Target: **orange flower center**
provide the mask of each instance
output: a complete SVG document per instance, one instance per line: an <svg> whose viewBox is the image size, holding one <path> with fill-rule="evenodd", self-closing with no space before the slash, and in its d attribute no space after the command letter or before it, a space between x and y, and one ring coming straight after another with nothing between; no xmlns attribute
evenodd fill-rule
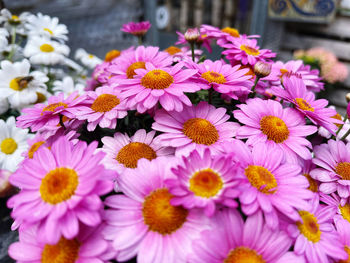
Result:
<svg viewBox="0 0 350 263"><path fill-rule="evenodd" d="M79 241L75 239L71 240L66 239L62 236L61 238L57 244L53 245L46 244L42 252L41 259L41 263L75 263L78 257L80 245Z"/></svg>
<svg viewBox="0 0 350 263"><path fill-rule="evenodd" d="M344 248L345 252L349 255L348 256L347 260L341 260L337 262L339 263L350 263L350 248L347 246L345 246Z"/></svg>
<svg viewBox="0 0 350 263"><path fill-rule="evenodd" d="M60 167L50 171L46 176L42 179L40 187L40 192L42 200L48 203L53 204L57 204L67 200L71 198L77 188L79 183L78 179L78 175L75 170L68 168L64 167Z"/></svg>
<svg viewBox="0 0 350 263"><path fill-rule="evenodd" d="M220 73L215 72L211 71L209 71L201 74L201 77L205 79L210 83L213 83L222 84L226 83L226 80L224 76Z"/></svg>
<svg viewBox="0 0 350 263"><path fill-rule="evenodd" d="M159 90L168 88L174 81L173 77L168 73L165 71L157 69L148 72L141 80L141 85L149 89L157 89Z"/></svg>
<svg viewBox="0 0 350 263"><path fill-rule="evenodd" d="M95 100L91 106L91 109L95 111L96 112L108 112L110 111L118 105L120 104L120 100L117 97L117 96L110 94L100 94Z"/></svg>
<svg viewBox="0 0 350 263"><path fill-rule="evenodd" d="M296 98L295 101L300 109L305 111L309 111L314 112L314 108L312 107L311 106L308 102L301 98Z"/></svg>
<svg viewBox="0 0 350 263"><path fill-rule="evenodd" d="M245 170L245 174L249 181L251 185L258 189L261 192L265 194L274 194L277 190L277 182L273 174L268 170L265 167L256 165L249 165Z"/></svg>
<svg viewBox="0 0 350 263"><path fill-rule="evenodd" d="M158 232L163 235L171 234L182 227L186 220L189 211L181 206L171 206L170 201L173 196L169 193L168 189L159 189L150 193L145 199L143 206L143 216L145 224L148 225L150 231Z"/></svg>
<svg viewBox="0 0 350 263"><path fill-rule="evenodd" d="M260 51L259 50L254 48L247 45L241 45L240 48L243 52L244 51L246 54L256 56L260 54Z"/></svg>
<svg viewBox="0 0 350 263"><path fill-rule="evenodd" d="M177 47L173 46L171 46L166 49L164 51L171 55L173 55L177 53L181 52L181 49Z"/></svg>
<svg viewBox="0 0 350 263"><path fill-rule="evenodd" d="M267 135L268 140L272 140L277 143L281 143L288 139L289 135L289 131L287 126L283 120L275 116L264 116L260 121L260 128L263 134Z"/></svg>
<svg viewBox="0 0 350 263"><path fill-rule="evenodd" d="M231 250L227 257L224 261L224 263L263 263L267 262L262 258L263 257L254 250L246 247L238 247L232 250Z"/></svg>
<svg viewBox="0 0 350 263"><path fill-rule="evenodd" d="M218 141L219 137L218 131L217 130L214 125L209 122L208 120L200 118L191 118L184 123L182 132L195 143L200 144L211 145Z"/></svg>
<svg viewBox="0 0 350 263"><path fill-rule="evenodd" d="M348 162L339 162L335 168L335 172L344 180L350 180L350 163Z"/></svg>
<svg viewBox="0 0 350 263"><path fill-rule="evenodd" d="M332 118L342 121L342 117L341 116L338 112L337 114L331 117ZM337 123L333 123L339 128L342 124Z"/></svg>
<svg viewBox="0 0 350 263"><path fill-rule="evenodd" d="M105 57L105 61L108 62L109 62L116 58L120 56L121 52L118 50L110 50L110 51L106 53Z"/></svg>
<svg viewBox="0 0 350 263"><path fill-rule="evenodd" d="M316 180L315 180L308 174L303 174L307 179L309 183L309 185L308 189L313 192L317 192L318 190L318 186Z"/></svg>
<svg viewBox="0 0 350 263"><path fill-rule="evenodd" d="M135 62L128 67L126 73L128 79L132 79L134 76L135 74L136 76L135 70L137 69L141 69L139 68L145 69L145 62L141 61L137 61L139 62Z"/></svg>
<svg viewBox="0 0 350 263"><path fill-rule="evenodd" d="M54 103L50 104L43 108L43 112L45 111L49 111L54 112L58 107L62 107L63 106L65 108L69 107L68 106L67 104L60 102L58 103Z"/></svg>
<svg viewBox="0 0 350 263"><path fill-rule="evenodd" d="M212 169L208 168L207 169L203 169L194 173L190 179L189 183L190 183L189 189L197 196L208 198L215 196L221 190L223 186L223 182L219 174L215 172Z"/></svg>
<svg viewBox="0 0 350 263"><path fill-rule="evenodd" d="M308 240L314 243L316 243L320 240L321 236L321 232L319 229L319 227L317 219L314 215L306 211L299 211L299 213L302 219L302 222L299 221L296 223L299 230Z"/></svg>
<svg viewBox="0 0 350 263"><path fill-rule="evenodd" d="M226 28L221 29L222 32L227 33L233 37L237 38L240 37L239 31L237 29L229 27L224 27Z"/></svg>
<svg viewBox="0 0 350 263"><path fill-rule="evenodd" d="M155 159L157 156L155 151L148 145L144 143L136 142L131 142L123 147L118 153L116 159L119 163L123 164L125 167L130 168L136 168L138 160L142 158L145 158L149 160Z"/></svg>
<svg viewBox="0 0 350 263"><path fill-rule="evenodd" d="M45 143L45 141L41 141L34 143L30 148L28 152L28 156L31 160L32 159L34 154L39 148L39 147Z"/></svg>

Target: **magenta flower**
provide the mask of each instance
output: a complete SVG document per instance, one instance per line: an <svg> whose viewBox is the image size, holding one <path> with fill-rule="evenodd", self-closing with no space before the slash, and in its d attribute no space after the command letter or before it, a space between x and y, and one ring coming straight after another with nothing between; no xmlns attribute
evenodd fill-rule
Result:
<svg viewBox="0 0 350 263"><path fill-rule="evenodd" d="M316 194L315 197L310 203L311 210L303 210L299 211L301 220L288 226L288 233L295 239L294 252L298 255L304 255L308 262L328 263L331 259L340 260L345 260L348 256L344 249L344 248L340 241L339 235L335 230L331 222L332 219L329 215L322 212L322 208Z"/></svg>
<svg viewBox="0 0 350 263"><path fill-rule="evenodd" d="M132 22L130 22L126 24L123 24L121 31L137 36L141 36L145 35L151 26L151 23L148 21L144 21L140 22L136 22L138 23Z"/></svg>
<svg viewBox="0 0 350 263"><path fill-rule="evenodd" d="M265 49L260 49L257 43L257 39L250 39L246 37L237 38L231 43L223 45L226 49L222 54L226 55L227 59L231 61L231 63L235 64L240 63L244 65L250 64L252 67L258 61L264 61L271 58L275 57L276 53L271 52L271 50Z"/></svg>
<svg viewBox="0 0 350 263"><path fill-rule="evenodd" d="M263 142L270 147L276 147L281 149L285 152L288 159L295 161L298 156L304 159L311 159L311 152L307 149L312 147L310 142L305 137L316 132L318 128L310 125L306 127L305 120L297 110L289 108L283 109L279 102L271 100L264 100L257 98L248 100L245 104L237 105L240 110L236 110L233 112L235 118L245 125L238 129L236 137L246 139L248 145L254 145L259 142Z"/></svg>
<svg viewBox="0 0 350 263"><path fill-rule="evenodd" d="M205 230L200 233L200 237L193 242L193 251L188 258L187 262L194 263L199 263L208 262L213 263L230 262L269 263L298 263L303 261L282 261L290 247L292 242L284 231L273 231L266 227L261 213L256 213L246 219L246 222L244 222L239 212L234 209L224 209L216 214L212 221L212 228L209 230Z"/></svg>
<svg viewBox="0 0 350 263"><path fill-rule="evenodd" d="M329 140L327 144L323 144L315 147L314 151L315 157L313 161L316 165L320 167L315 169L311 171L310 175L315 179L321 182L319 189L319 191L326 194L330 194L336 192L343 200L342 204L344 204L346 198L350 197L350 143L344 144L344 142L340 141Z"/></svg>
<svg viewBox="0 0 350 263"><path fill-rule="evenodd" d="M337 231L339 234L341 242L343 245L345 251L348 255L347 259L343 261L338 261L341 263L346 263L350 261L350 224L344 220L337 220L335 223Z"/></svg>
<svg viewBox="0 0 350 263"><path fill-rule="evenodd" d="M335 124L343 124L343 122L332 117L337 114L336 110L331 108L327 108L328 102L326 99L320 99L316 100L314 93L307 91L306 87L303 80L294 76L289 77L285 77L283 83L284 89L277 87L272 88L272 93L277 96L295 105L295 108L300 111L303 115L307 116L314 124L317 124L325 128L334 135L338 128Z"/></svg>
<svg viewBox="0 0 350 263"><path fill-rule="evenodd" d="M19 242L16 242L10 245L8 252L10 256L18 262L25 263L41 262L42 263L56 263L60 262L69 263L106 262L114 257L114 253L110 251L108 242L102 238L101 227L93 228L82 225L81 224L79 234L73 239L67 239L62 236L56 244L49 244L38 240L39 232L36 226L23 230L19 232Z"/></svg>
<svg viewBox="0 0 350 263"><path fill-rule="evenodd" d="M91 91L86 93L84 101L84 104L72 110L76 115L76 118L80 120L87 120L88 123L87 128L88 131L94 131L98 124L101 128L107 128L114 129L117 124L117 119L123 119L127 114L127 110L125 102L121 96L120 91L117 89L105 86L102 87L100 87L95 91Z"/></svg>
<svg viewBox="0 0 350 263"><path fill-rule="evenodd" d="M337 194L333 193L329 195L323 194L325 193L320 193L320 201L321 201L327 205L322 208L323 212L328 214L331 219L332 217L335 223L339 220L346 220L350 225L350 202L348 198L344 203L344 199L341 199Z"/></svg>
<svg viewBox="0 0 350 263"><path fill-rule="evenodd" d="M153 129L164 133L158 136L157 139L161 145L167 146L176 147L176 155L179 156L183 155L187 156L195 149L202 152L205 148L209 148L211 153L214 154L220 152L220 142L231 141L236 132L238 124L236 123L227 121L230 117L226 113L226 108L220 108L216 109L214 106L202 101L197 106L185 107L182 112L177 112L173 111L169 112L162 110L157 111L154 118L155 122L152 126Z"/></svg>
<svg viewBox="0 0 350 263"><path fill-rule="evenodd" d="M212 87L213 89L234 99L238 99L238 97L250 93L250 90L253 85L251 80L251 76L245 74L250 70L246 69L240 69L240 65L232 66L225 64L222 61L218 60L214 62L210 60L206 60L202 63L198 64L193 64L194 68L198 69L198 73L193 78L199 79L203 84L201 89L208 89Z"/></svg>
<svg viewBox="0 0 350 263"><path fill-rule="evenodd" d="M174 164L172 158L163 157L158 159L150 161L143 159L140 160L136 169L129 169L125 171L125 176L121 177L120 186L124 194L122 195L113 195L106 198L105 203L108 207L104 212L104 218L107 224L104 233L105 239L113 241L113 248L117 251L117 261L126 261L136 256L138 262L152 262L156 263L171 262L186 262L186 257L191 251L191 246L192 242L207 225L206 219L197 210L188 210L180 206L175 206L171 205L170 201L173 196L165 185L164 180L171 178L170 165Z"/></svg>
<svg viewBox="0 0 350 263"><path fill-rule="evenodd" d="M13 209L11 216L15 219L13 228L21 227L21 229L34 225L38 225L38 238L47 243L54 244L58 242L61 236L70 239L76 237L79 231L79 222L94 227L101 223L100 210L102 203L99 196L107 193L112 190L112 181L108 180L116 173L105 169L100 163L105 154L101 152L94 154L97 147L97 142L93 142L89 146L84 142L78 142L75 146L65 138L63 137L52 144L51 150L45 147L40 147L32 159L27 159L23 162L21 167L10 177L10 183L22 190L8 201L8 206Z"/></svg>
<svg viewBox="0 0 350 263"><path fill-rule="evenodd" d="M136 107L138 112L143 113L147 110L152 108L159 102L160 104L165 110L170 111L174 110L179 112L183 110L183 104L191 107L192 104L188 97L183 93L187 92L192 93L197 91L201 88L197 83L190 80L190 78L198 71L191 69L184 69L184 64L181 62L172 67L156 67L151 63L146 63L146 68L135 70L136 74L133 79L120 79L118 89L121 89L121 96L124 96L128 107Z"/></svg>
<svg viewBox="0 0 350 263"><path fill-rule="evenodd" d="M277 228L279 224L279 212L296 222L299 218L298 210L304 210L309 209L308 200L312 198L314 194L307 189L309 185L308 181L301 173L300 165L285 162L284 154L282 150L277 148L269 147L265 144L261 143L254 145L252 149L242 142L237 139L234 143L225 145L226 152L233 152L235 161L237 162L240 168L237 173L238 177L242 180L237 188L241 193L239 197L244 214L251 215L260 210L264 213L267 226L273 229Z"/></svg>
<svg viewBox="0 0 350 263"><path fill-rule="evenodd" d="M223 155L211 156L209 149L206 149L202 155L195 150L187 157L182 157L183 163L179 164L176 168L172 168L172 172L178 177L175 179L169 179L165 181L170 193L174 196L169 203L176 206L181 205L188 209L199 207L204 209L205 214L208 216L214 215L216 209L216 205L221 204L230 207L237 207L237 202L232 199L237 198L240 193L236 188L236 187L239 182L236 176L236 165L233 163L231 158L226 157Z"/></svg>

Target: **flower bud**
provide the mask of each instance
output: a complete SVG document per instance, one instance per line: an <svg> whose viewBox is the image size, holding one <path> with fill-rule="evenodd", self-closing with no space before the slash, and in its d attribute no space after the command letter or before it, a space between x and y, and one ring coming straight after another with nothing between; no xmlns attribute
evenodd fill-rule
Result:
<svg viewBox="0 0 350 263"><path fill-rule="evenodd" d="M347 93L346 96L346 100L349 104L350 100L350 93Z"/></svg>
<svg viewBox="0 0 350 263"><path fill-rule="evenodd" d="M200 37L200 33L198 29L196 28L190 28L185 32L184 36L187 42L191 43L195 43L198 39Z"/></svg>
<svg viewBox="0 0 350 263"><path fill-rule="evenodd" d="M254 66L254 74L259 78L263 78L267 76L271 73L271 64L266 62L258 61Z"/></svg>

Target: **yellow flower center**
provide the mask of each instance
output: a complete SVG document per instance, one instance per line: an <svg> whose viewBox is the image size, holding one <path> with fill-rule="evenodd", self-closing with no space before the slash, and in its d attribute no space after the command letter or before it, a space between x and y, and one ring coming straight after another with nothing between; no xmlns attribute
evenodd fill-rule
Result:
<svg viewBox="0 0 350 263"><path fill-rule="evenodd" d="M35 104L38 103L42 103L46 101L46 96L43 94L39 92L37 92L36 91L37 99L35 103Z"/></svg>
<svg viewBox="0 0 350 263"><path fill-rule="evenodd" d="M349 255L348 256L347 260L341 260L337 262L339 263L350 263L350 248L347 246L345 246L344 248L345 252Z"/></svg>
<svg viewBox="0 0 350 263"><path fill-rule="evenodd" d="M240 48L243 52L244 51L246 54L256 56L260 54L260 51L259 50L254 48L247 45L241 45Z"/></svg>
<svg viewBox="0 0 350 263"><path fill-rule="evenodd" d="M19 17L16 15L12 15L11 18L11 20L16 21L20 21Z"/></svg>
<svg viewBox="0 0 350 263"><path fill-rule="evenodd" d="M334 119L342 121L342 118L340 114L338 112L337 114L331 117L331 118L335 118ZM335 123L334 123L338 128L343 124Z"/></svg>
<svg viewBox="0 0 350 263"><path fill-rule="evenodd" d="M134 76L135 74L136 76L135 70L137 69L141 69L139 68L145 69L145 62L141 61L137 61L139 62L135 62L128 67L126 73L128 79L132 79Z"/></svg>
<svg viewBox="0 0 350 263"><path fill-rule="evenodd" d="M54 51L54 47L52 45L48 44L44 44L40 46L40 50L43 52L49 53Z"/></svg>
<svg viewBox="0 0 350 263"><path fill-rule="evenodd" d="M79 241L75 239L71 240L66 239L62 236L61 238L57 244L53 245L46 244L42 252L41 259L41 263L75 263L78 257L80 245Z"/></svg>
<svg viewBox="0 0 350 263"><path fill-rule="evenodd" d="M217 130L214 125L209 122L208 120L200 118L191 118L184 123L182 132L195 143L200 144L211 145L218 141L219 137L218 131Z"/></svg>
<svg viewBox="0 0 350 263"><path fill-rule="evenodd" d="M233 37L237 38L240 37L239 31L237 29L229 27L224 27L226 28L221 29L222 32L227 33Z"/></svg>
<svg viewBox="0 0 350 263"><path fill-rule="evenodd" d="M283 120L275 116L264 116L260 121L260 128L263 134L267 135L267 140L272 140L277 143L281 143L288 139L289 135L289 131L287 126Z"/></svg>
<svg viewBox="0 0 350 263"><path fill-rule="evenodd" d="M105 61L108 62L109 62L116 58L120 56L121 52L118 50L110 50L110 51L106 53L105 57Z"/></svg>
<svg viewBox="0 0 350 263"><path fill-rule="evenodd" d="M316 180L315 180L308 174L303 174L307 179L309 183L309 185L308 189L313 192L317 192L318 190L318 186Z"/></svg>
<svg viewBox="0 0 350 263"><path fill-rule="evenodd" d="M171 206L170 201L173 196L169 193L168 189L159 189L150 193L145 199L143 206L143 216L145 224L149 227L149 230L165 235L170 234L182 227L186 220L189 211L181 206Z"/></svg>
<svg viewBox="0 0 350 263"><path fill-rule="evenodd" d="M75 191L78 187L79 181L78 175L75 170L68 168L64 167L60 167L50 171L46 176L42 179L40 187L40 192L42 200L48 203L53 204L57 204L70 199L72 195L74 195Z"/></svg>
<svg viewBox="0 0 350 263"><path fill-rule="evenodd" d="M189 189L197 196L208 198L215 196L221 190L223 186L223 182L219 174L215 172L212 169L208 168L207 169L203 169L194 173L190 179L189 183L190 183Z"/></svg>
<svg viewBox="0 0 350 263"><path fill-rule="evenodd" d="M148 72L141 80L141 85L149 89L157 89L159 90L168 88L174 81L173 77L168 73L165 71L157 69Z"/></svg>
<svg viewBox="0 0 350 263"><path fill-rule="evenodd" d="M54 103L50 104L43 108L43 112L45 111L49 111L53 112L57 109L56 108L64 106L62 107L67 108L68 106L67 104L60 102L58 103Z"/></svg>
<svg viewBox="0 0 350 263"><path fill-rule="evenodd" d="M289 73L289 71L287 69L281 68L280 71L282 75L279 77L281 78L285 75Z"/></svg>
<svg viewBox="0 0 350 263"><path fill-rule="evenodd" d="M181 49L177 47L173 46L171 46L166 49L164 51L171 55L173 55L177 53L181 52Z"/></svg>
<svg viewBox="0 0 350 263"><path fill-rule="evenodd" d="M91 59L95 58L94 57L94 55L92 54L88 54L88 58Z"/></svg>
<svg viewBox="0 0 350 263"><path fill-rule="evenodd" d="M19 77L15 78L10 81L9 86L10 88L17 91L21 91L28 87L28 83L33 80L33 78L32 76L28 76L26 77Z"/></svg>
<svg viewBox="0 0 350 263"><path fill-rule="evenodd" d="M18 91L21 90L21 86L20 88L18 81L17 82L17 78L15 78L11 80L9 85L11 89Z"/></svg>
<svg viewBox="0 0 350 263"><path fill-rule="evenodd" d="M41 141L34 143L30 148L28 152L28 156L31 160L32 159L34 154L40 147L42 145L46 142L44 141Z"/></svg>
<svg viewBox="0 0 350 263"><path fill-rule="evenodd" d="M350 204L348 203L347 203L343 206L339 205L339 209L341 213L341 214L345 220L347 220L350 224Z"/></svg>
<svg viewBox="0 0 350 263"><path fill-rule="evenodd" d="M231 250L227 257L224 261L224 263L263 263L267 262L262 258L263 257L254 250L246 247L238 247L232 250Z"/></svg>
<svg viewBox="0 0 350 263"><path fill-rule="evenodd" d="M220 73L215 72L211 71L209 71L201 74L201 77L205 79L210 83L213 83L222 84L226 83L226 80L224 76Z"/></svg>
<svg viewBox="0 0 350 263"><path fill-rule="evenodd" d="M277 182L273 174L268 170L265 167L256 165L249 165L245 170L245 174L249 181L251 185L258 189L261 192L265 194L274 194L277 190Z"/></svg>
<svg viewBox="0 0 350 263"><path fill-rule="evenodd" d="M299 221L296 223L299 230L308 240L313 242L314 243L318 242L320 240L321 236L321 232L319 229L319 227L317 219L314 215L306 211L299 211L299 213L302 219L302 222Z"/></svg>
<svg viewBox="0 0 350 263"><path fill-rule="evenodd" d="M44 28L43 30L47 32L51 35L53 35L53 31L48 28Z"/></svg>
<svg viewBox="0 0 350 263"><path fill-rule="evenodd" d="M142 158L145 158L149 160L155 159L157 156L155 151L148 145L144 143L136 142L131 142L123 147L118 153L116 159L119 163L123 164L125 167L130 168L136 168L138 160Z"/></svg>
<svg viewBox="0 0 350 263"><path fill-rule="evenodd" d="M10 154L14 153L18 147L18 146L15 140L11 138L5 138L1 143L0 148L2 152L9 155Z"/></svg>
<svg viewBox="0 0 350 263"><path fill-rule="evenodd" d="M335 168L335 172L344 180L350 180L350 163L348 162L339 162Z"/></svg>
<svg viewBox="0 0 350 263"><path fill-rule="evenodd" d="M120 104L120 100L117 97L117 96L110 94L100 94L95 100L91 106L91 109L95 111L96 112L108 112L112 110L115 107Z"/></svg>
<svg viewBox="0 0 350 263"><path fill-rule="evenodd" d="M312 107L311 106L308 102L301 98L296 98L295 100L298 106L301 110L314 112L314 108Z"/></svg>

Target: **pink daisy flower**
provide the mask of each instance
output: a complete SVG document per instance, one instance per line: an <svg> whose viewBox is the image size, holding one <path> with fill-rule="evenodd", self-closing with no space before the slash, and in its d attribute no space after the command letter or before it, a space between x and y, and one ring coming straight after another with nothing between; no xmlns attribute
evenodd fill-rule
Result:
<svg viewBox="0 0 350 263"><path fill-rule="evenodd" d="M262 79L268 81L274 86L278 86L281 87L281 83L283 83L284 78L294 76L298 77L302 79L306 87L310 91L318 92L324 89L324 84L321 80L323 79L319 75L319 71L315 69L316 70L311 70L309 65L304 65L302 60L292 60L285 63L278 61L272 64L271 72L269 76Z"/></svg>
<svg viewBox="0 0 350 263"><path fill-rule="evenodd" d="M322 208L325 213L328 213L331 218L333 218L334 222L338 221L339 220L347 220L349 224L350 222L350 200L348 199L342 199L337 195L333 193L329 195L324 194L320 192L320 201L321 201L326 204L326 206Z"/></svg>
<svg viewBox="0 0 350 263"><path fill-rule="evenodd" d="M106 153L104 160L104 164L107 168L116 170L121 176L126 168L136 168L138 164L138 160L144 158L151 160L156 158L160 156L170 156L174 154L174 149L170 147L165 147L161 145L156 143L154 137L156 132L152 131L147 133L145 129L140 129L130 138L127 134L123 134L118 132L114 134L114 137L105 136L101 139L103 144L102 150Z"/></svg>
<svg viewBox="0 0 350 263"><path fill-rule="evenodd" d="M156 67L161 67L159 68L170 66L172 63L172 57L168 53L160 51L158 47L152 47L138 46L135 50L131 50L127 52L123 52L119 57L112 61L110 65L107 70L113 75L109 81L110 85L114 86L118 86L118 79L133 79L136 74L135 70L140 68L144 69L147 62L151 63Z"/></svg>
<svg viewBox="0 0 350 263"><path fill-rule="evenodd" d="M8 202L8 207L13 208L12 216L15 220L12 228L17 228L19 225L23 229L36 224L38 225L38 237L43 239L46 243L54 244L58 242L61 236L70 239L75 238L79 231L79 221L90 226L96 226L101 223L100 210L102 203L99 196L107 193L112 190L112 182L105 179L113 176L114 172L105 169L100 163L104 156L102 152L93 154L97 147L97 142L93 142L89 146L84 142L80 142L73 146L73 144L63 137L53 144L50 151L47 147L40 147L32 159L27 159L23 162L21 167L10 177L10 183L21 189L21 192L11 198Z"/></svg>
<svg viewBox="0 0 350 263"><path fill-rule="evenodd" d="M31 263L35 262L46 263L56 263L60 262L69 263L106 262L114 256L109 250L109 243L105 240L104 240L101 232L102 228L93 228L82 225L81 224L79 234L73 239L67 239L62 236L56 244L49 244L38 240L39 232L35 226L19 232L19 242L16 242L10 245L8 252L11 257L21 263Z"/></svg>
<svg viewBox="0 0 350 263"><path fill-rule="evenodd" d="M182 158L183 163L172 169L172 172L178 177L175 179L169 179L165 181L170 193L174 196L170 202L171 204L176 206L181 205L188 209L191 209L197 207L203 208L206 215L211 216L215 214L216 205L221 204L230 207L237 207L237 202L232 199L235 198L241 193L235 188L239 182L236 176L236 166L232 161L232 159L224 156L223 155L211 156L209 149L206 149L202 155L195 150L187 157Z"/></svg>
<svg viewBox="0 0 350 263"><path fill-rule="evenodd" d="M138 23L132 22L130 22L126 24L123 24L121 31L132 34L136 36L141 36L145 35L151 26L151 23L148 21L143 21L141 22L136 22Z"/></svg>
<svg viewBox="0 0 350 263"><path fill-rule="evenodd" d="M231 42L235 39L240 37L239 31L237 29L229 27L226 27L222 29L209 25L202 25L203 31L208 37L209 38L213 38L217 40L217 44L220 46L221 46L229 42Z"/></svg>
<svg viewBox="0 0 350 263"><path fill-rule="evenodd" d="M322 212L322 208L316 194L310 203L311 210L303 210L299 211L301 220L288 226L288 234L296 240L294 246L294 252L298 255L304 255L308 262L327 263L332 259L342 260L347 258L347 254L344 250L344 248L340 241L339 236L331 222L332 218L328 215Z"/></svg>
<svg viewBox="0 0 350 263"><path fill-rule="evenodd" d="M288 159L296 161L297 157L298 156L304 159L311 159L311 152L307 149L312 147L310 142L305 137L316 132L317 131L317 127L309 125L305 126L305 120L301 114L294 109L289 108L283 109L279 102L271 100L263 100L258 98L248 100L245 104L237 105L240 110L236 110L233 112L235 118L245 125L239 128L238 127L236 138L248 138L247 143L249 145L254 145L259 142L263 142L270 147L276 147L281 149L285 152Z"/></svg>
<svg viewBox="0 0 350 263"><path fill-rule="evenodd" d="M316 193L318 193L318 182L310 176L310 172L314 169L316 168L316 166L312 161L312 159L307 160L303 160L299 159L299 164L302 169L302 175L305 176L309 183L309 185L308 189L313 192Z"/></svg>
<svg viewBox="0 0 350 263"><path fill-rule="evenodd" d="M343 199L347 199L350 195L350 143L344 144L344 142L340 141L329 140L327 144L323 144L315 147L314 151L315 157L313 161L316 165L320 167L315 169L311 171L310 175L315 179L321 182L319 189L319 191L326 194L330 194L336 192Z"/></svg>
<svg viewBox="0 0 350 263"><path fill-rule="evenodd" d="M266 263L285 263L289 261L281 261L281 259L287 252L291 245L291 241L285 232L279 230L275 231L270 230L265 224L261 213L257 213L247 218L245 223L240 214L234 209L224 209L216 214L212 221L213 225L211 229L202 231L199 238L192 243L193 251L188 258L187 262L194 263L210 262L211 263L233 262ZM292 263L303 262L301 261L290 261Z"/></svg>
<svg viewBox="0 0 350 263"><path fill-rule="evenodd" d="M281 213L295 221L301 219L297 211L309 209L308 199L312 198L314 194L307 189L309 185L308 180L301 174L301 170L299 165L284 162L284 154L282 150L269 147L262 143L258 143L251 149L241 141L237 140L231 144L227 144L226 149L234 153L234 158L240 168L236 174L241 180L237 190L241 192L239 197L242 209L245 214L251 215L260 210L265 214L266 223L270 228L275 229L279 226L279 220L278 213Z"/></svg>
<svg viewBox="0 0 350 263"><path fill-rule="evenodd" d="M86 93L83 105L74 109L74 113L76 114L76 118L80 120L88 120L87 130L90 131L96 130L95 129L98 124L101 128L107 128L114 129L117 124L117 119L123 119L127 114L127 109L124 101L122 98L119 90L111 87L104 86L99 88L95 91L91 91Z"/></svg>
<svg viewBox="0 0 350 263"><path fill-rule="evenodd" d="M264 61L271 58L275 57L276 53L271 52L271 50L265 49L259 49L256 39L249 39L246 37L236 38L232 43L225 44L224 47L227 49L221 53L226 55L227 59L231 61L232 64L241 63L244 65L249 64L253 66L258 61Z"/></svg>
<svg viewBox="0 0 350 263"><path fill-rule="evenodd" d="M205 85L201 88L206 89L212 88L218 92L226 95L234 99L238 99L237 94L240 96L243 94L248 94L253 84L251 80L251 76L245 74L250 70L246 69L240 69L240 64L233 67L222 62L223 61L218 60L214 62L210 60L206 60L202 63L198 64L193 64L196 69L198 69L198 72L195 76L196 79L201 81Z"/></svg>
<svg viewBox="0 0 350 263"><path fill-rule="evenodd" d="M175 46L170 46L163 51L166 52L171 56L173 57L173 62L187 61L188 60L192 61L191 55L192 57L192 52L189 47L186 46L186 47L179 48ZM203 52L203 51L199 49L195 49L194 51L195 55L195 62L198 62L199 59Z"/></svg>
<svg viewBox="0 0 350 263"><path fill-rule="evenodd" d="M346 260L339 261L339 263L346 263L350 261L350 227L349 222L347 222L344 220L337 220L335 223L337 231L339 234L341 242L343 245L345 251L348 255Z"/></svg>
<svg viewBox="0 0 350 263"><path fill-rule="evenodd" d="M303 115L307 116L314 124L317 124L325 128L329 131L334 135L338 128L334 123L342 124L343 122L332 117L337 114L336 110L331 108L327 108L328 102L326 99L320 99L316 100L314 93L307 91L306 87L303 80L294 76L289 77L285 77L283 83L284 89L277 87L272 88L272 93L277 96L295 105L295 108L300 111Z"/></svg>
<svg viewBox="0 0 350 263"><path fill-rule="evenodd" d="M195 149L201 151L208 147L212 154L220 153L220 144L223 142L230 141L235 134L239 125L236 123L226 121L231 117L226 112L226 108L216 108L206 102L202 101L197 106L185 107L182 112L177 112L173 111L169 112L162 110L157 111L154 117L155 121L152 126L153 129L164 133L158 136L157 139L161 145L176 147L176 155L179 156L183 155L187 156Z"/></svg>
<svg viewBox="0 0 350 263"><path fill-rule="evenodd" d="M77 98L78 92L74 92L65 99L64 97L64 93L61 93L56 96L50 96L48 99L48 105L40 103L35 104L33 108L26 108L21 111L25 113L17 118L17 126L21 128L26 128L30 127L31 131L33 132L37 131L45 126L59 126L60 120L60 115L67 117L63 121L70 119L75 118L75 116L71 111L71 109L81 102L83 98L78 96Z"/></svg>
<svg viewBox="0 0 350 263"><path fill-rule="evenodd" d="M173 206L170 202L172 196L165 184L164 180L171 178L170 166L173 160L172 158L163 157L158 159L150 161L143 159L140 160L136 169L130 169L125 171L125 175L120 179L120 185L123 190L124 195L113 195L106 198L105 203L109 208L104 211L104 217L107 224L104 233L104 237L113 242L113 246L117 252L117 261L126 261L136 256L138 262L169 263L182 262L186 262L186 258L191 249L192 240L196 238L201 230L207 228L207 223L205 218L196 210L188 210L180 206Z"/></svg>
<svg viewBox="0 0 350 263"><path fill-rule="evenodd" d="M138 74L132 79L119 80L119 84L118 88L122 91L121 95L125 97L128 108L135 106L138 112L143 113L147 110L152 108L159 102L164 109L168 111L176 110L177 111L182 111L184 105L191 106L192 104L188 97L183 93L188 92L192 93L197 91L201 88L197 83L190 80L190 78L198 71L191 69L184 69L184 64L180 62L172 67L156 67L151 63L146 63L146 69L138 69L134 71Z"/></svg>

